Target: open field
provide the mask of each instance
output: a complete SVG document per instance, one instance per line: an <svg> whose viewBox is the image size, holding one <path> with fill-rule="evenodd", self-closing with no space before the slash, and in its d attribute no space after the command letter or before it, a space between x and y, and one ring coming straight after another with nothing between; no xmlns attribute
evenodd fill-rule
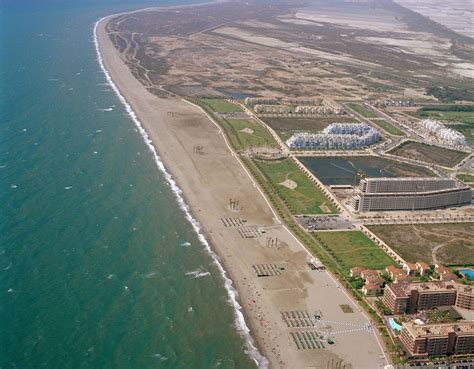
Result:
<svg viewBox="0 0 474 369"><path fill-rule="evenodd" d="M406 112L409 114L419 118L427 118L445 121L458 122L463 123L474 124L474 105L457 105L450 104L446 105L429 105L425 106L415 111Z"/></svg>
<svg viewBox="0 0 474 369"><path fill-rule="evenodd" d="M276 161L255 161L256 165L279 195L290 210L292 214L325 214L337 212L335 208L315 185L295 164L291 159L287 159Z"/></svg>
<svg viewBox="0 0 474 369"><path fill-rule="evenodd" d="M237 105L227 101L224 99L216 99L209 98L205 99L200 99L200 102L208 106L215 112L221 113L228 112L241 112L243 111L241 107Z"/></svg>
<svg viewBox="0 0 474 369"><path fill-rule="evenodd" d="M444 121L450 121L474 124L474 111L470 112L464 111L451 111L429 110L420 110L416 112L416 116L423 118L427 118L439 120Z"/></svg>
<svg viewBox="0 0 474 369"><path fill-rule="evenodd" d="M410 262L423 261L431 264L437 260L446 264L474 264L474 223L454 223L452 224L434 224L412 225L387 225L367 226L371 231L379 237L406 260Z"/></svg>
<svg viewBox="0 0 474 369"><path fill-rule="evenodd" d="M383 269L389 265L396 265L396 263L368 238L361 231L349 231L337 232L329 231L327 232L316 232L315 236L337 261L345 274L348 275L350 268L357 266L372 269Z"/></svg>
<svg viewBox="0 0 474 369"><path fill-rule="evenodd" d="M462 124L447 124L448 127L453 129L461 133L465 136L466 140L469 145L474 146L474 123L466 123Z"/></svg>
<svg viewBox="0 0 474 369"><path fill-rule="evenodd" d="M242 96L326 96L347 101L365 99L398 97L403 93L406 98L428 97L427 89L434 86L447 87L461 91L473 89L467 78L452 78L453 73L463 77L472 66L472 42L433 23L415 16L393 2L375 8L368 3L356 4L322 1L298 10L294 1L280 1L269 6L256 1L241 3L210 4L191 8L182 13L170 9L150 10L117 17L107 26L112 41L136 77L153 93L164 93L160 86L181 96L220 96L222 91L233 91Z"/></svg>
<svg viewBox="0 0 474 369"><path fill-rule="evenodd" d="M237 105L222 99L200 99L195 102L201 106L219 122L235 150L239 151L251 148L266 147L277 148L278 144L267 129L253 119L242 119L224 118L214 113L238 112L242 112L241 108Z"/></svg>
<svg viewBox="0 0 474 369"><path fill-rule="evenodd" d="M241 149L261 147L278 147L276 142L266 128L253 120L231 119L220 119L221 123L233 145L237 149Z"/></svg>
<svg viewBox="0 0 474 369"><path fill-rule="evenodd" d="M371 119L371 121L384 130L388 133L393 135L400 136L405 136L404 132L399 129L392 124L383 119Z"/></svg>
<svg viewBox="0 0 474 369"><path fill-rule="evenodd" d="M474 10L472 6L472 1L468 0L451 0L448 2L441 0L397 0L398 3L439 23L457 32L467 36L474 37L474 31L472 25L472 20L474 16Z"/></svg>
<svg viewBox="0 0 474 369"><path fill-rule="evenodd" d="M383 158L373 156L371 157L335 157L331 158L317 157L302 157L298 159L320 180L326 185L357 185L360 179L364 177L417 177L436 176L433 172L427 168L422 166L417 166Z"/></svg>
<svg viewBox="0 0 474 369"><path fill-rule="evenodd" d="M354 123L358 120L345 116L339 117L326 117L304 118L269 117L262 117L261 119L267 124L279 135L282 140L286 140L294 134L294 133L304 131L304 132L315 133L319 132L328 126L329 124L338 122L345 123Z"/></svg>
<svg viewBox="0 0 474 369"><path fill-rule="evenodd" d="M360 104L356 103L348 103L347 105L352 109L364 117L369 118L377 118L377 114L371 110L367 108Z"/></svg>
<svg viewBox="0 0 474 369"><path fill-rule="evenodd" d="M459 179L468 185L472 187L474 187L474 175L472 174L464 173L460 173L462 174L458 174L457 177Z"/></svg>
<svg viewBox="0 0 474 369"><path fill-rule="evenodd" d="M466 157L469 155L463 152L444 148L412 141L407 141L389 151L390 154L422 161L447 167L453 167Z"/></svg>

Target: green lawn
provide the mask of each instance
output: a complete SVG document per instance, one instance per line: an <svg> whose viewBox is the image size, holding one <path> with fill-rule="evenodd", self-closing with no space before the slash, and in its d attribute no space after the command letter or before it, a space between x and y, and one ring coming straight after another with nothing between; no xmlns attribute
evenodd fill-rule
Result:
<svg viewBox="0 0 474 369"><path fill-rule="evenodd" d="M254 147L260 147L264 146L269 147L278 147L278 145L268 130L260 124L253 120L231 119L219 119L227 135L235 149L238 150Z"/></svg>
<svg viewBox="0 0 474 369"><path fill-rule="evenodd" d="M464 111L450 111L428 110L419 110L417 113L418 116L422 118L429 118L438 120L442 120L455 121L462 122L470 124L474 124L474 112Z"/></svg>
<svg viewBox="0 0 474 369"><path fill-rule="evenodd" d="M356 103L348 103L347 105L352 109L364 117L369 118L376 118L378 117L373 111L369 109L364 107L363 105Z"/></svg>
<svg viewBox="0 0 474 369"><path fill-rule="evenodd" d="M463 174L458 174L457 177L459 179L472 187L474 187L474 175L466 173L461 173Z"/></svg>
<svg viewBox="0 0 474 369"><path fill-rule="evenodd" d="M237 105L229 102L223 99L211 99L200 99L196 102L200 105L220 124L234 149L238 151L241 150L254 147L263 147L263 146L276 148L279 146L268 130L263 126L252 119L239 119L225 118L215 113L234 112L240 112L243 110Z"/></svg>
<svg viewBox="0 0 474 369"><path fill-rule="evenodd" d="M239 105L231 103L224 99L213 99L207 98L205 99L200 99L200 102L208 106L215 112L221 113L228 112L241 112L243 111Z"/></svg>
<svg viewBox="0 0 474 369"><path fill-rule="evenodd" d="M446 124L448 127L453 129L461 133L465 136L466 140L469 144L474 146L474 123L468 124L469 123L465 123L461 124Z"/></svg>
<svg viewBox="0 0 474 369"><path fill-rule="evenodd" d="M456 177L465 182L471 183L469 182L474 182L474 175L466 173L461 173L463 174L460 174Z"/></svg>
<svg viewBox="0 0 474 369"><path fill-rule="evenodd" d="M388 256L379 247L360 231L353 231L329 232L316 232L315 236L337 261L345 274L349 274L350 267L360 267L372 269L383 269L389 265L398 265Z"/></svg>
<svg viewBox="0 0 474 369"><path fill-rule="evenodd" d="M272 186L276 191L279 196L293 214L320 214L337 213L337 211L327 198L305 174L301 171L291 159L274 161L255 161L258 168L263 174L265 178ZM292 186L296 185L293 189Z"/></svg>
<svg viewBox="0 0 474 369"><path fill-rule="evenodd" d="M372 119L371 121L377 125L390 134L400 136L405 136L404 132L402 131L392 124L382 119Z"/></svg>

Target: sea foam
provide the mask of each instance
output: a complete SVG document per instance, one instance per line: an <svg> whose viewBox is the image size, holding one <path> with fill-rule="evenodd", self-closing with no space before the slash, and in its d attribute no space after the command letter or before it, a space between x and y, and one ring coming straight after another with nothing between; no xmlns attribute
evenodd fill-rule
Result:
<svg viewBox="0 0 474 369"><path fill-rule="evenodd" d="M186 276L190 276L194 279L199 278L210 275L210 272L206 271L204 271L200 268L197 269L193 271L187 272L185 274Z"/></svg>
<svg viewBox="0 0 474 369"><path fill-rule="evenodd" d="M107 17L103 17L95 23L93 31L93 36L98 62L103 72L108 83L113 90L131 118L152 154L157 166L164 176L174 193L179 206L183 210L185 217L189 222L196 233L200 241L213 260L224 280L224 284L229 298L228 302L233 307L235 315L235 324L239 333L245 338L246 352L252 360L254 360L260 369L269 369L269 364L268 359L260 353L245 321L241 306L238 300L238 293L219 260L217 254L213 252L207 240L201 230L201 227L198 221L192 217L189 206L185 203L182 192L169 172L168 172L160 158L147 133L143 127L136 114L113 81L109 73L105 67L99 46L97 35L97 29L100 22Z"/></svg>

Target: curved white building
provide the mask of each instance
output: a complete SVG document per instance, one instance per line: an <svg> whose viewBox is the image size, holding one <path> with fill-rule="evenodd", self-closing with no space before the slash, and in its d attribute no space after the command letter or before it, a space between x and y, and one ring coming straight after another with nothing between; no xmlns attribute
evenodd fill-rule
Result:
<svg viewBox="0 0 474 369"><path fill-rule="evenodd" d="M379 132L367 124L361 123L333 123L326 127L322 132L315 134L304 132L295 134L287 140L287 144L290 148L297 149L356 149L368 146L378 141L380 138Z"/></svg>

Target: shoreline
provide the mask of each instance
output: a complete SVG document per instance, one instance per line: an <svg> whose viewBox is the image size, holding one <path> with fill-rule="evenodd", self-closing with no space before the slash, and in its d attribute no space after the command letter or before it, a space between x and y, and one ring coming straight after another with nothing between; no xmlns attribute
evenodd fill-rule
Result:
<svg viewBox="0 0 474 369"><path fill-rule="evenodd" d="M175 192L178 203L222 274L236 318L235 322L239 333L243 334L252 358L260 368L304 368L310 363L318 363L322 366L331 360L343 360L353 364L353 368L366 368L386 363L388 359L381 360L378 356L385 355L375 334L371 333L367 343L361 348L346 347L353 341L348 337L338 338L342 344L330 350L313 351L310 355L292 348L280 317L281 310L312 309L319 304L329 316L338 304L350 303L358 310L351 320L367 324L368 320L366 315L328 271L314 276L304 268L307 258L306 249L278 219L266 197L233 151L229 148L225 137L219 126L216 134L215 123L199 108L179 98L160 98L152 94L133 76L108 37L104 23L118 14L103 18L97 22L94 28L95 42L100 64L109 82L131 116L152 153L158 166ZM295 275L270 281L257 280L251 266L251 262L261 262L275 257L275 251L251 248L250 242L241 240L228 229L223 230L218 215L233 215L226 205L227 199L236 193L243 196L245 207L251 209L244 216L252 219L252 223L270 225L273 233L287 245L287 249L278 253L278 257L295 266ZM192 140L205 141L205 147L211 151L206 158L195 158L187 140L177 135L183 135ZM166 109L171 109L184 117L182 122L166 115ZM324 296L328 302L319 301L319 296ZM358 359L360 351L368 356ZM212 163L205 163L208 158Z"/></svg>
<svg viewBox="0 0 474 369"><path fill-rule="evenodd" d="M177 202L180 208L184 213L186 220L190 223L198 238L217 267L223 280L228 297L228 302L233 307L236 328L239 334L243 336L247 347L246 354L254 361L258 368L265 369L269 367L269 363L266 357L262 355L248 327L243 309L239 302L239 296L238 291L234 286L232 279L228 277L227 272L221 262L220 258L212 249L208 241L202 231L202 227L197 219L195 219L185 199L184 193L173 178L172 174L168 171L146 130L131 106L123 95L118 87L114 82L104 64L98 39L98 30L101 23L117 15L112 15L98 20L94 25L94 44L99 64L102 71L107 81L132 120L137 127L145 143L152 154L155 162L159 170L164 176L166 181L170 186L175 196Z"/></svg>

